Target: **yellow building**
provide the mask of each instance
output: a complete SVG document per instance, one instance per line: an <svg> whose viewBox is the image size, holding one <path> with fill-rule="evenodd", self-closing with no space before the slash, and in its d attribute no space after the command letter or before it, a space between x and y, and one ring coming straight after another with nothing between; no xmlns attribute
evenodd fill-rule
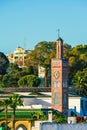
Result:
<svg viewBox="0 0 87 130"><path fill-rule="evenodd" d="M19 129L22 130L23 129L23 130L31 130L31 128L32 126L31 126L31 121L30 120L22 120L20 119L20 120L17 120L15 121L15 130L19 130ZM11 130L14 130L12 129L12 121L10 119L8 123L8 126ZM5 124L5 121L0 121L0 125L2 124ZM6 128L3 126L3 130ZM0 126L1 127L1 126Z"/></svg>
<svg viewBox="0 0 87 130"><path fill-rule="evenodd" d="M27 55L30 51L31 50L25 50L25 49L21 47L17 47L13 54L7 54L7 56L9 60L10 63L16 63L21 67L23 67L25 64L26 57Z"/></svg>

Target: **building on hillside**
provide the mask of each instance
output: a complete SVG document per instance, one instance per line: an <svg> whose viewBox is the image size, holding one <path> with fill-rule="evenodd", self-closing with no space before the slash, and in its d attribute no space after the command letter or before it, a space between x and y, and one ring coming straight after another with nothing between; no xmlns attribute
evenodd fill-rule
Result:
<svg viewBox="0 0 87 130"><path fill-rule="evenodd" d="M44 87L44 83L45 73L45 68L39 65L38 68L38 76L40 80L40 85L38 86L43 87Z"/></svg>
<svg viewBox="0 0 87 130"><path fill-rule="evenodd" d="M7 54L7 56L9 60L10 63L16 63L20 66L18 67L23 67L25 64L25 62L27 54L31 53L30 52L30 50L25 50L25 49L21 47L17 47L13 54Z"/></svg>
<svg viewBox="0 0 87 130"><path fill-rule="evenodd" d="M7 57L10 63L13 63L13 54L6 54Z"/></svg>

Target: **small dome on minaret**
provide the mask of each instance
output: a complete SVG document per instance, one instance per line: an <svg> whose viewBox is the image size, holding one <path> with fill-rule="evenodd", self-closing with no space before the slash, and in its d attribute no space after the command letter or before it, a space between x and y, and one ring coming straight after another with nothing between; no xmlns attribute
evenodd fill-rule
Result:
<svg viewBox="0 0 87 130"><path fill-rule="evenodd" d="M63 42L62 38L60 37L55 41L62 41Z"/></svg>

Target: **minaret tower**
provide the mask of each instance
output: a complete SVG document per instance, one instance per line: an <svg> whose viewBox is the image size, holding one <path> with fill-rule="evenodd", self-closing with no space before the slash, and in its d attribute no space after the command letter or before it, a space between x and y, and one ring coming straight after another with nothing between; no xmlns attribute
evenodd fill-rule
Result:
<svg viewBox="0 0 87 130"><path fill-rule="evenodd" d="M56 58L59 58L57 59L62 58L63 58L63 40L59 37L57 41L56 42Z"/></svg>
<svg viewBox="0 0 87 130"><path fill-rule="evenodd" d="M52 59L51 66L51 86L52 90L51 88L52 92L52 108L59 111L64 115L67 116L68 114L68 62L66 58L63 58L63 41L59 36L56 42L56 58Z"/></svg>

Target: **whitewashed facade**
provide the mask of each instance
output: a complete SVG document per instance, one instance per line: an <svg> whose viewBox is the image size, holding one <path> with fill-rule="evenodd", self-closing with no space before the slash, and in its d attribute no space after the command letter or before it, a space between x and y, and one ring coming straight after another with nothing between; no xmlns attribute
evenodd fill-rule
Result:
<svg viewBox="0 0 87 130"><path fill-rule="evenodd" d="M69 95L68 100L68 116L72 116L71 115L72 110L77 116L87 116L87 98L85 97L75 96L73 95ZM23 102L24 106L22 107L27 108L51 108L51 93L50 92L46 93L41 93L44 94L44 97L30 98L26 97L28 98L23 98ZM20 93L20 95L26 95L21 93Z"/></svg>
<svg viewBox="0 0 87 130"><path fill-rule="evenodd" d="M68 115L70 116L72 111L78 116L87 116L87 98L86 97L74 96L69 96L68 101L69 99L69 111Z"/></svg>

